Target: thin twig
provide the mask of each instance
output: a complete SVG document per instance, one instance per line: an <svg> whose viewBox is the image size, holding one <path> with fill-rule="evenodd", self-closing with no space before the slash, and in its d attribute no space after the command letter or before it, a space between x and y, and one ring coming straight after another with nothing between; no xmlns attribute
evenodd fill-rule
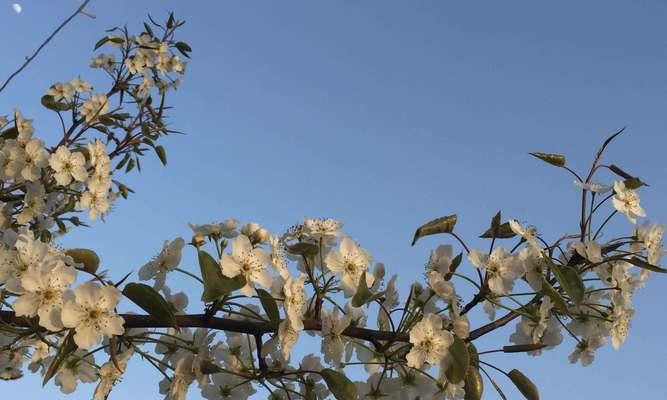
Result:
<svg viewBox="0 0 667 400"><path fill-rule="evenodd" d="M4 83L0 88L0 92L2 92L12 79L22 72L33 60L40 52L55 36L59 31L63 28L77 15L81 13L82 14L90 16L91 15L82 11L91 0L85 0L77 9L77 10L60 24L47 38L37 49L31 56L27 57L24 63L13 73L8 77Z"/></svg>

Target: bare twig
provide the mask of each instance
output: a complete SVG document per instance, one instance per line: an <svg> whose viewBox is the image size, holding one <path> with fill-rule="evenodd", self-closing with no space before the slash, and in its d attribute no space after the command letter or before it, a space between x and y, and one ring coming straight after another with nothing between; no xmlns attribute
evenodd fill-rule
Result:
<svg viewBox="0 0 667 400"><path fill-rule="evenodd" d="M85 0L77 9L77 10L60 24L47 38L36 50L31 56L27 57L22 65L13 73L9 76L0 88L1 93L9 83L14 78L24 70L33 60L40 52L55 36L59 31L63 28L77 15L81 13L88 16L91 16L83 10L91 0Z"/></svg>

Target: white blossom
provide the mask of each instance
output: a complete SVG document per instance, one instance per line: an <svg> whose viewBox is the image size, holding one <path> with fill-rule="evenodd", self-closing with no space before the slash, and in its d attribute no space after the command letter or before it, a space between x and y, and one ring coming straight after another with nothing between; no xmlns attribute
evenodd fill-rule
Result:
<svg viewBox="0 0 667 400"><path fill-rule="evenodd" d="M21 279L21 285L24 291L12 304L17 316L39 316L39 324L50 331L56 331L63 328L61 320L61 310L65 300L67 291L76 278L76 270L72 267L59 262L54 265L43 264L40 268L32 268L23 273Z"/></svg>
<svg viewBox="0 0 667 400"><path fill-rule="evenodd" d="M523 267L510 252L501 247L495 247L490 256L478 250L473 250L469 253L468 257L471 263L476 267L480 269L485 269L489 275L489 288L491 292L497 295L504 295L510 293L514 285L515 280L522 276L524 272Z"/></svg>
<svg viewBox="0 0 667 400"><path fill-rule="evenodd" d="M150 261L140 268L138 274L140 279L143 280L155 279L154 289L159 290L164 286L167 273L172 271L179 266L181 260L183 247L185 246L184 238L178 237L171 241L166 240L160 253Z"/></svg>
<svg viewBox="0 0 667 400"><path fill-rule="evenodd" d="M640 205L640 199L638 194L635 190L627 188L623 181L616 181L614 184L614 191L615 193L612 201L614 208L625 215L631 223L636 224L636 217L644 217L647 215Z"/></svg>
<svg viewBox="0 0 667 400"><path fill-rule="evenodd" d="M410 331L410 342L413 346L406 357L408 367L421 369L425 361L432 365L439 364L442 359L448 354L448 348L452 344L454 339L452 333L442 328L443 322L441 317L435 314L425 314L422 320L415 324Z"/></svg>
<svg viewBox="0 0 667 400"><path fill-rule="evenodd" d="M341 285L346 296L349 297L356 293L359 281L363 273L367 271L371 258L368 252L358 246L355 241L348 237L341 239L340 249L329 252L326 256L325 261L326 266L334 273L341 276ZM366 274L367 285L372 286L374 279L373 274Z"/></svg>
<svg viewBox="0 0 667 400"><path fill-rule="evenodd" d="M62 309L62 324L68 328L75 328L76 332L74 336L75 343L81 348L89 349L100 342L103 336L121 335L124 331L123 327L124 319L115 313L114 309L122 296L119 290L112 286L100 287L97 283L87 282L77 287L74 291L74 299L65 303Z"/></svg>
<svg viewBox="0 0 667 400"><path fill-rule="evenodd" d="M54 176L58 184L64 186L68 185L73 179L80 182L83 182L89 177L85 166L86 162L84 155L80 152L72 152L65 146L61 146L49 157L49 164L55 172Z"/></svg>
<svg viewBox="0 0 667 400"><path fill-rule="evenodd" d="M226 276L232 278L239 275L243 275L246 280L246 285L240 290L244 295L249 297L254 294L253 284L258 284L266 288L271 286L272 279L268 272L267 267L270 261L270 256L262 249L258 247L254 248L247 236L240 234L232 240L232 251L231 255L226 253L222 255L220 262L222 273Z"/></svg>

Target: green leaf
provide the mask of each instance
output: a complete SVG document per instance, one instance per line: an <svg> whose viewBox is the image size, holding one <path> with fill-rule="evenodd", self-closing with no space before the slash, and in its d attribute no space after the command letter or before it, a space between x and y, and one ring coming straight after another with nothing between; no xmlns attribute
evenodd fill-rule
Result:
<svg viewBox="0 0 667 400"><path fill-rule="evenodd" d="M160 321L167 323L173 327L177 327L177 324L174 312L172 306L153 288L147 285L139 283L128 283L124 288L122 294L149 314Z"/></svg>
<svg viewBox="0 0 667 400"><path fill-rule="evenodd" d="M65 254L72 258L75 263L79 264L83 264L83 269L88 272L95 273L98 269L100 262L100 258L93 250L81 248L74 248L72 249L67 249Z"/></svg>
<svg viewBox="0 0 667 400"><path fill-rule="evenodd" d="M357 400L357 392L356 387L346 376L341 373L325 367L320 373L327 385L327 386L337 400Z"/></svg>
<svg viewBox="0 0 667 400"><path fill-rule="evenodd" d="M508 221L499 225L495 237L497 239L505 239L513 237L517 235L512 231ZM488 228L483 234L478 237L482 238L494 238L492 228Z"/></svg>
<svg viewBox="0 0 667 400"><path fill-rule="evenodd" d="M286 247L286 251L292 254L300 255L305 256L313 256L319 254L319 246L313 243L305 242L300 242Z"/></svg>
<svg viewBox="0 0 667 400"><path fill-rule="evenodd" d="M18 130L15 126L9 128L5 130L0 133L0 138L4 140L11 139L16 139L18 136Z"/></svg>
<svg viewBox="0 0 667 400"><path fill-rule="evenodd" d="M159 145L158 147L157 145L154 149L157 155L164 166L168 165L167 164L167 161L166 152L163 146Z"/></svg>
<svg viewBox="0 0 667 400"><path fill-rule="evenodd" d="M567 314L567 305L565 301L561 296L543 276L542 287L541 292L550 298L554 304L555 308L562 314Z"/></svg>
<svg viewBox="0 0 667 400"><path fill-rule="evenodd" d="M277 304L275 300L270 293L263 289L259 288L256 290L263 308L272 323L278 324L280 321L280 317L279 310Z"/></svg>
<svg viewBox="0 0 667 400"><path fill-rule="evenodd" d="M447 380L455 384L464 380L466 376L470 363L470 356L465 341L457 337L454 337L454 341L449 348L450 355L452 356L452 362L446 372Z"/></svg>
<svg viewBox="0 0 667 400"><path fill-rule="evenodd" d="M351 301L351 305L354 307L360 307L367 303L372 297L372 293L369 289L367 285L366 278L366 272L364 272L360 278L357 290Z"/></svg>
<svg viewBox="0 0 667 400"><path fill-rule="evenodd" d="M517 369L513 369L513 370L509 372L508 376L515 385L524 396L528 400L539 400L539 393L537 388L532 381Z"/></svg>
<svg viewBox="0 0 667 400"><path fill-rule="evenodd" d="M172 27L173 29L175 21L174 17L173 12L171 12L168 19L166 23L167 28L171 29Z"/></svg>
<svg viewBox="0 0 667 400"><path fill-rule="evenodd" d="M44 375L42 384L43 386L58 372L60 368L70 355L75 351L77 347L75 343L73 338L74 334L74 330L70 330L68 334L63 341L56 354L53 360L46 371Z"/></svg>
<svg viewBox="0 0 667 400"><path fill-rule="evenodd" d="M73 107L73 103L66 103L55 101L54 97L50 95L45 95L41 97L41 104L46 108L55 111L64 111L69 110Z"/></svg>
<svg viewBox="0 0 667 400"><path fill-rule="evenodd" d="M557 167L561 167L565 166L566 160L565 156L561 154L553 153L530 152L529 154L539 159Z"/></svg>
<svg viewBox="0 0 667 400"><path fill-rule="evenodd" d="M143 22L144 27L146 32L147 33L152 37L154 37L154 35L153 31L149 25L145 22Z"/></svg>
<svg viewBox="0 0 667 400"><path fill-rule="evenodd" d="M192 49L187 43L178 41L180 42L175 42L175 46L180 53L187 58L191 58L190 57L188 53L192 52Z"/></svg>
<svg viewBox="0 0 667 400"><path fill-rule="evenodd" d="M570 297L578 305L583 299L585 288L580 275L575 267L566 265L564 266L558 266L548 257L543 257L550 265L551 269L561 286Z"/></svg>
<svg viewBox="0 0 667 400"><path fill-rule="evenodd" d="M629 259L626 259L626 261L638 267L649 270L654 272L663 273L667 273L667 269L662 268L651 264L637 257L633 257Z"/></svg>
<svg viewBox="0 0 667 400"><path fill-rule="evenodd" d="M478 368L470 367L466 376L465 380L464 389L465 391L464 400L480 400L483 394L484 386L482 378Z"/></svg>
<svg viewBox="0 0 667 400"><path fill-rule="evenodd" d="M414 235L413 240L411 245L414 246L418 239L424 236L442 233L451 233L457 221L457 214L453 214L447 216L441 217L428 222L417 229Z"/></svg>
<svg viewBox="0 0 667 400"><path fill-rule="evenodd" d="M647 184L636 177L632 177L632 178L624 180L624 184L627 189L635 190L643 186L648 186L648 184Z"/></svg>
<svg viewBox="0 0 667 400"><path fill-rule="evenodd" d="M246 279L240 274L233 278L225 277L222 273L220 265L211 255L201 249L198 253L198 257L203 283L204 281L204 290L202 294L202 301L206 302L210 302L215 300L226 294L230 293L243 287L246 285Z"/></svg>
<svg viewBox="0 0 667 400"><path fill-rule="evenodd" d="M491 232L493 236L493 238L497 237L499 233L499 229L501 224L501 211L498 211L496 215L492 218L491 225Z"/></svg>
<svg viewBox="0 0 667 400"><path fill-rule="evenodd" d="M539 343L534 344L529 344L511 345L503 346L502 349L504 353L514 353L527 352L539 350L547 346L547 345Z"/></svg>
<svg viewBox="0 0 667 400"><path fill-rule="evenodd" d="M107 42L108 42L110 38L107 36L106 36L97 41L94 48L94 50L100 49L99 48L102 46Z"/></svg>
<svg viewBox="0 0 667 400"><path fill-rule="evenodd" d="M613 164L610 164L608 168L613 172L619 176L625 179L630 179L634 178L634 177L623 170L619 167Z"/></svg>

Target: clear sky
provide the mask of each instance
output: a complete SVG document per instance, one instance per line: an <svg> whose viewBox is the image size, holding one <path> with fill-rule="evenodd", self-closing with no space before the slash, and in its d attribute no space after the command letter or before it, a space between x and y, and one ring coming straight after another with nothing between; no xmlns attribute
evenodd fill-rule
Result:
<svg viewBox="0 0 667 400"><path fill-rule="evenodd" d="M432 218L453 212L459 213L458 232L479 247L489 245L474 240L497 210L537 226L549 240L577 229L578 195L569 176L526 155L530 151L563 152L574 169L584 169L602 140L625 125L629 129L611 147L606 157L652 184L642 192L642 203L652 220L666 223L667 170L663 161L667 142L667 3L662 1L456 2L432 1L246 2L238 1L93 1L89 9L98 19L77 18L0 97L0 115L18 106L35 121L37 133L52 143L57 133L55 122L39 105L39 98L53 82L76 76L93 80L100 74L87 68L93 45L106 28L127 23L135 32L148 11L161 19L171 10L187 21L180 36L195 49L182 87L173 97L173 126L188 134L167 139L169 166L163 169L155 160L145 163L145 171L126 180L138 193L128 201L119 201L107 221L63 239L63 245L94 248L116 278L140 266L158 251L163 240L190 234L187 222L204 223L233 217L243 221L256 221L277 232L306 217L331 216L345 221L345 229L406 285L420 273L430 250L448 239L434 236L409 247L414 228ZM664 339L667 321L664 303L667 277L657 276L634 298L637 311L628 340L620 352L606 346L589 368L567 363L573 342L538 357L502 355L492 359L504 369L519 368L534 379L545 399L592 399L667 398ZM19 15L4 1L0 8L0 32L4 42L0 77L7 76L78 3L74 1L25 1ZM26 399L90 398L91 385L71 396L62 396L51 383L43 391L36 376L14 383L0 383L2 397ZM110 398L157 398L157 374L134 363L125 380ZM482 350L507 340L510 331L505 330L478 345ZM510 399L521 398L508 381L498 377ZM197 270L193 251L184 255L183 265ZM630 229L621 217L613 227ZM487 399L497 398L487 383Z"/></svg>

